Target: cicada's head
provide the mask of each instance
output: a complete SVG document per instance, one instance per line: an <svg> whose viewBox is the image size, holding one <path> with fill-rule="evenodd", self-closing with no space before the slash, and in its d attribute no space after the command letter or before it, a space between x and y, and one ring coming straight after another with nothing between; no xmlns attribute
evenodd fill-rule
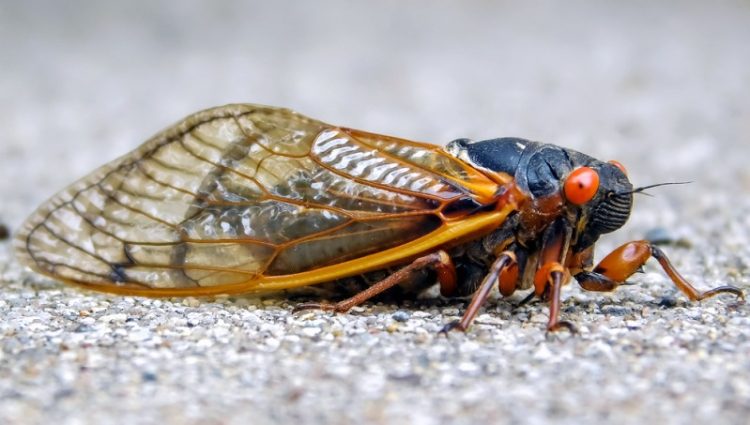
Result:
<svg viewBox="0 0 750 425"><path fill-rule="evenodd" d="M560 213L566 218L572 231L572 248L577 252L589 247L603 234L612 232L622 227L627 221L631 212L633 200L633 187L627 176L625 168L617 161L604 162L576 151L547 144L529 146L520 162L526 164L516 170L516 181L536 200L549 198L559 200Z"/></svg>
<svg viewBox="0 0 750 425"><path fill-rule="evenodd" d="M575 212L574 217L575 237L574 244L577 251L586 248L595 242L600 235L612 232L623 226L630 216L633 200L633 188L622 165L615 161L607 162L592 160L583 165L576 166L566 175L561 180L563 197L569 205L569 209Z"/></svg>

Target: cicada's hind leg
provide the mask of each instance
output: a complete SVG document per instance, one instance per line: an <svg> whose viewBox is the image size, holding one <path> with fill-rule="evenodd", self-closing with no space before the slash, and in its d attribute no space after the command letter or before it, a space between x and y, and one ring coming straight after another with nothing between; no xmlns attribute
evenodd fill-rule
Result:
<svg viewBox="0 0 750 425"><path fill-rule="evenodd" d="M744 294L740 289L729 285L721 286L701 292L694 287L676 270L662 250L645 240L626 243L613 251L608 255L591 271L585 271L578 273L574 276L582 288L591 291L612 291L625 282L627 278L639 270L649 258L654 257L659 263L672 282L692 301L699 301L723 293L730 293L744 300Z"/></svg>
<svg viewBox="0 0 750 425"><path fill-rule="evenodd" d="M294 308L294 312L311 309L318 309L343 313L390 288L408 281L412 278L415 272L426 269L433 269L437 272L437 276L442 294L449 294L456 290L456 271L450 256L443 250L418 258L408 265L352 297L333 304L321 303L303 303Z"/></svg>
<svg viewBox="0 0 750 425"><path fill-rule="evenodd" d="M517 269L512 268L516 263L516 257L513 252L507 251L500 254L491 266L489 271L474 294L468 307L461 320L452 322L447 324L441 329L440 333L446 333L452 330L456 330L465 331L469 326L488 297L494 284L503 281L503 275L508 274L517 278Z"/></svg>

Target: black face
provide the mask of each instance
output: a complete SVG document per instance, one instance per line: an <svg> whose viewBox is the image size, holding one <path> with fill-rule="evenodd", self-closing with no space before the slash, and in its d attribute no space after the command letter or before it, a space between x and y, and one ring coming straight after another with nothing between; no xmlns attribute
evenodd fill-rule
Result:
<svg viewBox="0 0 750 425"><path fill-rule="evenodd" d="M591 201L579 206L580 210L579 221L584 220L581 224L585 224L575 243L575 248L578 250L586 248L595 242L601 234L613 232L623 226L628 219L632 208L633 196L633 187L624 172L618 166L595 160L588 166L598 172L599 178L599 187L595 196Z"/></svg>
<svg viewBox="0 0 750 425"><path fill-rule="evenodd" d="M613 164L600 161L579 152L548 144L544 144L516 138L500 138L491 140L472 142L463 138L452 142L445 149L453 155L477 167L499 172L503 172L514 176L517 186L528 193L534 198L563 194L574 231L574 248L579 251L593 244L601 234L609 233L622 227L629 217L632 206L632 186L623 170ZM592 189L584 202L570 202L575 197L565 197L565 183L572 172L582 167L588 167L598 175L598 187Z"/></svg>

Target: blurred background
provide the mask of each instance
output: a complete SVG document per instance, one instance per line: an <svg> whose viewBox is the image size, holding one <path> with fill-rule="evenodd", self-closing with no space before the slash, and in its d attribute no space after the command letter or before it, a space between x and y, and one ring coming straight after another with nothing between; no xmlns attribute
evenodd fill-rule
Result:
<svg viewBox="0 0 750 425"><path fill-rule="evenodd" d="M657 198L641 198L630 226L603 243L605 249L660 225L700 247L687 262L695 267L718 265L718 270L708 269L706 279L731 277L730 283L747 286L750 171L746 163L750 157L750 1L509 2L505 1L250 1L34 1L0 1L0 220L13 229L45 199L97 166L131 150L159 130L197 110L228 103L246 102L288 107L330 123L441 144L460 137L479 139L516 135L566 146L605 160L617 159L626 165L636 186L667 181L695 181L689 186L658 189ZM543 397L531 386L511 402L544 407L564 417L598 394L596 390L561 403ZM683 412L707 418L722 405L723 412L749 412L750 389L738 380L737 387L698 413L681 404ZM635 408L652 386L626 388L607 399L638 401L619 409ZM25 393L20 393L8 419L22 417ZM0 268L13 265L7 243L0 252ZM365 404L347 399L352 412L367 411L374 396ZM67 401L70 408L86 403L85 392ZM471 381L457 386L435 387L450 392L473 387ZM36 395L52 410L58 399ZM114 406L101 393L98 407ZM420 410L427 414L441 411L438 405ZM478 411L492 419L491 405ZM539 325L529 330L543 338ZM723 357L724 363L748 357Z"/></svg>
<svg viewBox="0 0 750 425"><path fill-rule="evenodd" d="M411 1L351 2L345 1L291 2L174 1L166 2L29 1L0 3L0 91L4 100L0 123L0 153L5 171L16 177L0 182L1 193L27 197L32 204L99 164L128 151L160 129L197 110L232 102L249 102L288 107L332 123L441 144L458 137L481 138L515 135L572 147L604 159L616 157L634 170L653 170L657 180L700 180L703 170L717 167L705 158L728 160L750 153L750 48L750 5L746 2L573 2ZM57 160L53 176L37 173L39 151ZM17 187L45 185L39 196L18 194ZM17 225L19 212L4 207L0 213ZM632 173L637 184L654 182Z"/></svg>

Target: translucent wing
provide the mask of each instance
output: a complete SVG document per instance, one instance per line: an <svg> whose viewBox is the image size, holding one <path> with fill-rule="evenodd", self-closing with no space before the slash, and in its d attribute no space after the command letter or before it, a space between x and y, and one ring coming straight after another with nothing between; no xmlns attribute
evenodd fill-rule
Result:
<svg viewBox="0 0 750 425"><path fill-rule="evenodd" d="M253 105L229 105L194 114L145 143L136 150L104 166L53 197L28 219L16 239L17 256L27 265L54 278L107 291L156 295L198 294L240 292L313 283L325 278L354 274L398 258L396 253L374 262L367 259L398 246L412 244L416 253L428 237L441 234L436 241L462 235L443 212L447 206L468 198L482 204L498 192L498 184L433 146L331 126L287 110Z"/></svg>

